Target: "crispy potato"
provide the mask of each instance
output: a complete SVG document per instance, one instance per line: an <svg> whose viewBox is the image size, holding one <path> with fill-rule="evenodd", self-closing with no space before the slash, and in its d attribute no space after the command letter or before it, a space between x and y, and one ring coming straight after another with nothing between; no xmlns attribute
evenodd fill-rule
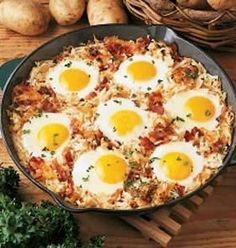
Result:
<svg viewBox="0 0 236 248"><path fill-rule="evenodd" d="M87 8L87 12L89 23L92 25L102 24L115 23L127 23L128 21L127 15L124 9L123 5L122 0L111 0L113 1L107 0L89 0Z"/></svg>
<svg viewBox="0 0 236 248"><path fill-rule="evenodd" d="M213 9L220 10L231 9L236 10L236 1L234 0L207 0L209 4Z"/></svg>
<svg viewBox="0 0 236 248"><path fill-rule="evenodd" d="M48 10L44 6L37 2L33 0L5 0L0 3L0 23L7 28L24 35L30 35L28 36L38 35L46 31L50 20L50 15Z"/></svg>
<svg viewBox="0 0 236 248"><path fill-rule="evenodd" d="M69 1L65 0L50 0L49 3L49 8L52 15L54 17L58 24L63 25L70 25L75 23L78 21L79 21L83 14L85 9L85 0L71 0Z"/></svg>
<svg viewBox="0 0 236 248"><path fill-rule="evenodd" d="M177 0L177 3L182 6L187 8L196 9L202 10L208 8L209 10L209 4L208 6L207 0Z"/></svg>

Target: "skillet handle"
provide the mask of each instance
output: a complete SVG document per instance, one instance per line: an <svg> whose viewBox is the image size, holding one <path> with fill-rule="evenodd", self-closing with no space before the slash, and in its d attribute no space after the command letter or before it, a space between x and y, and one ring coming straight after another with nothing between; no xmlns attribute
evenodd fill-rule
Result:
<svg viewBox="0 0 236 248"><path fill-rule="evenodd" d="M25 57L21 57L19 58L13 59L8 61L2 65L0 67L0 88L3 90L6 83L9 77L14 70L20 63L24 58Z"/></svg>

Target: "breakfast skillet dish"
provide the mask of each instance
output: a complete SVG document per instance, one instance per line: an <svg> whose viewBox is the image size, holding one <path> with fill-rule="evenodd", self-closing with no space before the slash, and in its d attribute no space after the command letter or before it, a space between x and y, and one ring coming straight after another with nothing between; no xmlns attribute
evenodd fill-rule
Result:
<svg viewBox="0 0 236 248"><path fill-rule="evenodd" d="M210 75L201 64L190 58L180 56L175 45L170 45L151 39L147 36L132 40L122 40L116 37L107 37L102 40L95 39L77 47L67 47L55 59L36 62L27 80L15 86L12 96L12 104L8 111L12 138L21 163L34 178L69 202L83 208L94 207L112 209L129 209L149 207L163 204L169 201L188 194L203 184L220 169L231 141L234 115L230 106L225 103L226 93L222 91L220 79L215 75Z"/></svg>

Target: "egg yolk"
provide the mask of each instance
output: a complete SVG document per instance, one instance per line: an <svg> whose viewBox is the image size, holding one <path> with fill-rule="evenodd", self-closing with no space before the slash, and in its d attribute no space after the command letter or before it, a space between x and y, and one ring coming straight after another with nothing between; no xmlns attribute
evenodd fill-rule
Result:
<svg viewBox="0 0 236 248"><path fill-rule="evenodd" d="M104 183L113 184L119 183L123 181L125 178L126 171L127 165L124 159L116 155L111 154L107 154L102 156L97 160L95 164L96 172L98 176Z"/></svg>
<svg viewBox="0 0 236 248"><path fill-rule="evenodd" d="M141 83L149 80L156 76L157 73L156 68L152 63L145 61L136 61L129 65L127 69L128 74L130 74L134 80L139 82Z"/></svg>
<svg viewBox="0 0 236 248"><path fill-rule="evenodd" d="M166 176L167 177L170 179L175 180L183 180L187 178L191 173L193 168L193 164L192 161L188 156L183 153L177 152L171 152L166 154L161 158L160 163L163 169Z"/></svg>
<svg viewBox="0 0 236 248"><path fill-rule="evenodd" d="M50 151L54 151L59 147L67 140L69 136L69 132L66 126L56 123L52 123L42 127L39 131L37 135L37 139L41 147L45 148Z"/></svg>
<svg viewBox="0 0 236 248"><path fill-rule="evenodd" d="M129 110L122 110L114 113L110 118L110 124L113 128L113 132L115 132L120 136L124 136L131 133L136 127L142 124L142 120L140 116L140 115L133 111Z"/></svg>
<svg viewBox="0 0 236 248"><path fill-rule="evenodd" d="M85 72L77 68L72 68L66 70L61 73L59 79L60 83L66 90L71 91L79 91L87 87L88 84L90 79L88 74Z"/></svg>
<svg viewBox="0 0 236 248"><path fill-rule="evenodd" d="M190 115L190 118L195 121L201 122L205 122L208 121L214 116L215 112L215 107L211 100L208 99L208 98L200 96L195 96L191 98L185 103L185 106L187 110Z"/></svg>

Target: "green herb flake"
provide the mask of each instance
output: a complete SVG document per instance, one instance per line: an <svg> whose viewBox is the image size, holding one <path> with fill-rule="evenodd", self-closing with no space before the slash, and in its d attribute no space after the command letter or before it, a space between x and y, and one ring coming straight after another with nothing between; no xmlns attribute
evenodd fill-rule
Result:
<svg viewBox="0 0 236 248"><path fill-rule="evenodd" d="M177 117L173 120L178 121L184 122L186 121L182 118L178 116L175 116Z"/></svg>
<svg viewBox="0 0 236 248"><path fill-rule="evenodd" d="M154 157L150 159L149 162L152 163L157 160L161 160L160 159L159 157Z"/></svg>
<svg viewBox="0 0 236 248"><path fill-rule="evenodd" d="M205 112L205 116L209 117L210 115L211 117L211 111L210 110L206 110Z"/></svg>
<svg viewBox="0 0 236 248"><path fill-rule="evenodd" d="M72 64L72 62L70 60L68 63L64 64L64 66L70 68Z"/></svg>
<svg viewBox="0 0 236 248"><path fill-rule="evenodd" d="M26 130L27 129L23 130L23 134L28 134L32 131L28 129Z"/></svg>
<svg viewBox="0 0 236 248"><path fill-rule="evenodd" d="M87 177L83 177L82 179L84 182L88 182L89 180L89 174Z"/></svg>

